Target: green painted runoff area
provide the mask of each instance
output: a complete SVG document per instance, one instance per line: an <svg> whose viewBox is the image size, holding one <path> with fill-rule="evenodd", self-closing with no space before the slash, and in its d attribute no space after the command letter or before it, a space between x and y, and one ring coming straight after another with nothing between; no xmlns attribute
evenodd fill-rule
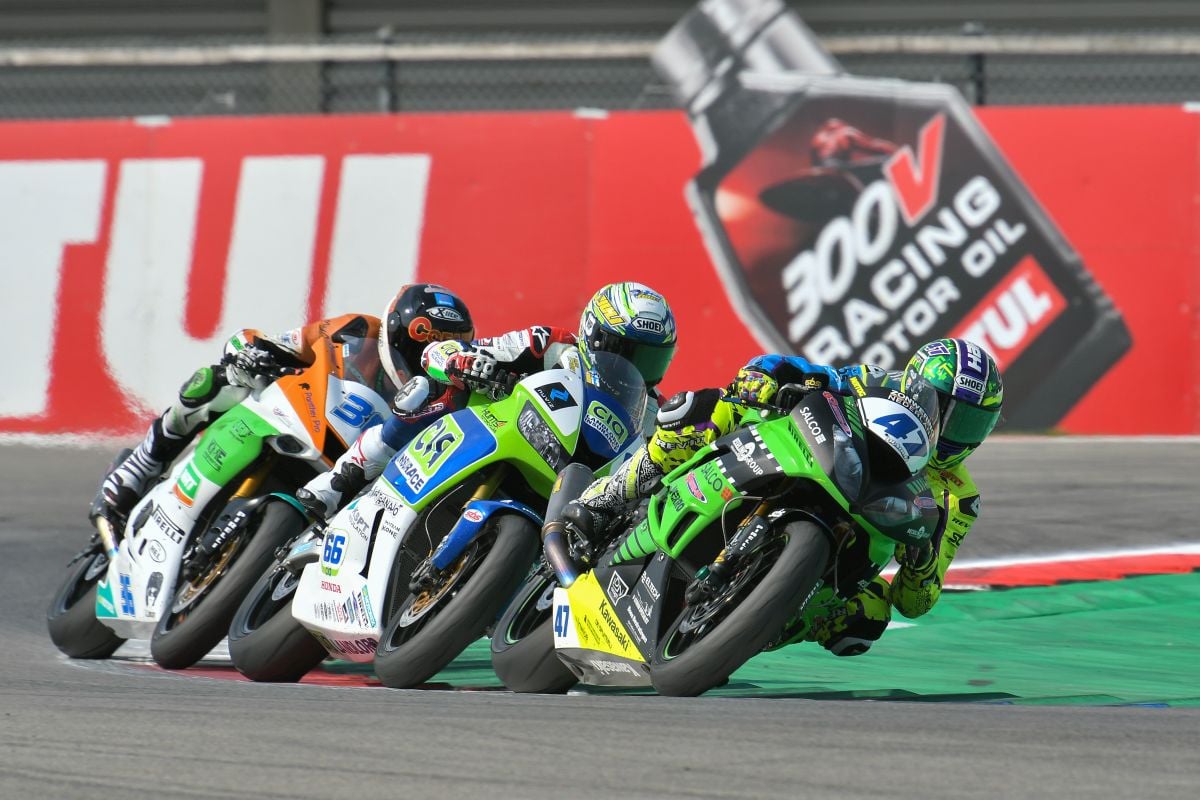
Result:
<svg viewBox="0 0 1200 800"><path fill-rule="evenodd" d="M1200 574L1190 573L1018 589L946 593L934 611L909 626L891 628L867 655L837 659L811 643L760 655L736 672L726 686L709 691L705 696L884 700L918 702L973 702L1044 704L1200 706ZM465 689L498 689L502 686L491 670L487 642L477 642L430 682ZM588 693L637 694L650 690L587 689ZM348 672L362 669L345 664L326 666L335 672Z"/></svg>

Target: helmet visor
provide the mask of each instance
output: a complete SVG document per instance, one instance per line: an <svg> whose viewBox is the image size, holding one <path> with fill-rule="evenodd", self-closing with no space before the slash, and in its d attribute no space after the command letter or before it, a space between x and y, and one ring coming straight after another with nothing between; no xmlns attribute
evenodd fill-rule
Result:
<svg viewBox="0 0 1200 800"><path fill-rule="evenodd" d="M975 447L982 443L994 428L999 418L999 408L984 408L946 397L941 413L942 421L941 438L955 444L970 447Z"/></svg>
<svg viewBox="0 0 1200 800"><path fill-rule="evenodd" d="M586 346L591 352L606 352L621 356L630 361L642 376L647 386L652 386L661 381L673 357L676 343L664 344L652 344L623 337L597 326L593 333L587 337Z"/></svg>

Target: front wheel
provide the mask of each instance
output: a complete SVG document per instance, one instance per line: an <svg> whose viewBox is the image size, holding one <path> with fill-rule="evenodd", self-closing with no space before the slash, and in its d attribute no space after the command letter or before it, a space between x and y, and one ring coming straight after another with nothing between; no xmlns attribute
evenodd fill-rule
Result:
<svg viewBox="0 0 1200 800"><path fill-rule="evenodd" d="M488 530L470 545L459 560L445 570L436 588L409 595L390 618L376 652L375 673L387 687L408 688L422 684L442 669L485 632L512 596L536 555L539 538L537 528L525 517L506 513L488 521Z"/></svg>
<svg viewBox="0 0 1200 800"><path fill-rule="evenodd" d="M229 651L235 668L249 679L260 682L296 682L325 659L327 653L320 643L291 615L290 605L300 578L275 564L254 585L236 612L228 632Z"/></svg>
<svg viewBox="0 0 1200 800"><path fill-rule="evenodd" d="M184 669L198 662L225 637L241 600L263 572L272 565L276 550L302 531L307 524L305 517L286 501L270 501L257 526L228 543L225 549L204 573L180 585L172 602L160 618L151 640L151 654L159 665L169 669Z"/></svg>
<svg viewBox="0 0 1200 800"><path fill-rule="evenodd" d="M107 659L125 641L96 618L97 585L107 572L108 558L99 548L94 552L85 553L69 566L68 574L56 592L47 613L47 625L51 639L58 649L71 658L82 659Z"/></svg>
<svg viewBox="0 0 1200 800"><path fill-rule="evenodd" d="M817 525L802 520L787 525L754 552L747 555L716 596L694 606L685 606L660 640L650 667L652 684L661 695L696 696L725 681L739 667L763 649L811 595L827 565L831 544Z"/></svg>
<svg viewBox="0 0 1200 800"><path fill-rule="evenodd" d="M556 654L553 641L553 594L558 582L539 571L525 583L498 621L491 640L491 648L493 668L506 687L515 692L526 693L564 693L579 681Z"/></svg>

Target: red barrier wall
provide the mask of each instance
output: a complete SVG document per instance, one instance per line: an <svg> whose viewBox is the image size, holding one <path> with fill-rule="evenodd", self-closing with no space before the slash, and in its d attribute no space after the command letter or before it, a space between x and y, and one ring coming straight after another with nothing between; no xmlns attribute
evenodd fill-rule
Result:
<svg viewBox="0 0 1200 800"><path fill-rule="evenodd" d="M682 196L700 161L691 129L680 112L632 112L597 117L555 113L28 123L0 124L0 311L28 343L22 382L0 393L0 433L131 432L198 365L218 357L221 338L243 324L280 330L318 316L355 310L377 313L397 286L415 277L446 282L471 303L481 333L539 322L574 326L582 301L605 282L635 278L667 293L678 317L682 345L664 389L720 384L760 348L733 311ZM1072 410L1060 427L1074 433L1200 433L1200 283L1195 266L1198 132L1195 117L1178 107L982 109L981 120L1126 317L1134 347ZM1167 390L1152 416L1123 400L1122 394L1148 377Z"/></svg>

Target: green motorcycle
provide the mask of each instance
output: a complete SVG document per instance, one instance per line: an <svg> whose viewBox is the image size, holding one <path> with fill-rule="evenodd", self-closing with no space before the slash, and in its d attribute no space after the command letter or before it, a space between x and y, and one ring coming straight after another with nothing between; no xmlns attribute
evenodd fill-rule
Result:
<svg viewBox="0 0 1200 800"><path fill-rule="evenodd" d="M578 681L594 685L651 686L665 695L697 695L726 681L739 666L779 639L789 620L804 620L804 609L823 591L845 598L854 594L891 562L896 544L927 547L940 517L923 473L937 435L937 395L925 384L900 391L876 386L857 398L786 384L774 403L747 411L747 425L713 442L664 478L662 488L624 522L591 567L579 573L579 555L589 549L551 512L543 529L545 566L527 580L495 627L491 644L494 668L507 687L520 692L562 692ZM590 478L568 467L551 502L552 512L581 491Z"/></svg>
<svg viewBox="0 0 1200 800"><path fill-rule="evenodd" d="M320 539L320 557L311 549L317 539L306 534L267 568L234 617L228 634L234 666L255 681L296 681L328 655L372 663L383 684L395 687L416 687L443 668L474 640L485 634L536 560L543 509L561 468L572 462L589 475L604 474L638 448L647 393L641 375L629 360L604 352L594 354L591 370L579 365L536 373L518 382L510 396L494 403L475 398L467 408L437 419L394 457L371 487L329 521Z"/></svg>

